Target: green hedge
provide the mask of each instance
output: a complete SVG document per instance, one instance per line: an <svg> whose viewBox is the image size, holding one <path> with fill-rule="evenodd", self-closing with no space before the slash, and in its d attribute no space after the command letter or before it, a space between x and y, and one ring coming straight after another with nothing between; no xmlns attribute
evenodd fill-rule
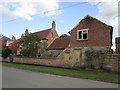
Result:
<svg viewBox="0 0 120 90"><path fill-rule="evenodd" d="M13 54L11 50L7 47L3 48L2 49L2 56L3 58L7 58L10 54Z"/></svg>

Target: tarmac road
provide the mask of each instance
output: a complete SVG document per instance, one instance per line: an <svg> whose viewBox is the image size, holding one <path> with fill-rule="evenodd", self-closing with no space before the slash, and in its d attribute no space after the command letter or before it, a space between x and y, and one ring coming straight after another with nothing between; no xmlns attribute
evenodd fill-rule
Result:
<svg viewBox="0 0 120 90"><path fill-rule="evenodd" d="M2 66L2 88L118 88L118 84L109 83L97 81L85 79L81 79L69 77L54 75L44 73L33 71L18 69L10 67Z"/></svg>

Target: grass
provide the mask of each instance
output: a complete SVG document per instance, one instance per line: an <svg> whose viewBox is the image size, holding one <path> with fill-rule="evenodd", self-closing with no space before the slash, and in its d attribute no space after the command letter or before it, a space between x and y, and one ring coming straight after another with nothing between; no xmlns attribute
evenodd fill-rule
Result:
<svg viewBox="0 0 120 90"><path fill-rule="evenodd" d="M2 65L13 67L16 67L17 68L30 70L43 72L53 74L67 76L75 77L80 78L92 79L97 80L103 81L107 82L118 83L118 75L117 74L107 73L93 72L82 71L67 69L58 68L48 67L38 66L28 65L20 64L6 63L0 63Z"/></svg>

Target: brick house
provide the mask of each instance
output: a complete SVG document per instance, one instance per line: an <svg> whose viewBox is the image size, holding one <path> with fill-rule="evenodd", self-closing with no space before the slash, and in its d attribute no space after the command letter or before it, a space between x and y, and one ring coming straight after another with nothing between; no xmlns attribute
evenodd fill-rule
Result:
<svg viewBox="0 0 120 90"><path fill-rule="evenodd" d="M7 37L2 35L0 39L1 43L0 47L1 49L5 47L8 47L12 52L12 53L16 54L17 50L16 52L17 46L13 44L16 42L16 39L14 35L12 37L12 39L11 39Z"/></svg>
<svg viewBox="0 0 120 90"><path fill-rule="evenodd" d="M111 47L112 43L112 37L113 27L105 24L105 23L102 22L88 15L86 17L79 22L79 24L78 24L69 32L71 36L70 42L71 48L80 47L96 47L94 46L101 47Z"/></svg>
<svg viewBox="0 0 120 90"><path fill-rule="evenodd" d="M11 40L10 38L9 38L5 36L1 36L0 39L1 43L0 48L4 48L4 47L8 46L15 41L15 38L13 35ZM14 37L14 40L13 38Z"/></svg>
<svg viewBox="0 0 120 90"><path fill-rule="evenodd" d="M88 15L80 21L69 33L71 35L70 38L70 42L68 46L64 51L64 53L60 53L62 54L58 56L61 58L61 57L63 58L68 62L69 62L70 65L74 66L75 64L80 65L84 64L85 62L86 57L85 54L86 51L91 49L96 50L110 50L112 45L112 39L113 27L106 24L100 21L99 20Z"/></svg>
<svg viewBox="0 0 120 90"><path fill-rule="evenodd" d="M54 20L52 23L52 28L44 30L42 30L34 33L38 34L36 35L39 37L43 40L47 40L47 44L49 45L54 39L59 38L58 33L56 31L56 24Z"/></svg>
<svg viewBox="0 0 120 90"><path fill-rule="evenodd" d="M36 32L34 32L38 37L42 39L42 42L46 42L48 46L53 40L56 40L54 39L59 38L58 33L56 31L56 24L54 20L52 23L52 28L43 30ZM20 48L16 48L18 49L16 50L18 55L20 54L21 49ZM24 39L24 36L21 37L21 38L16 41L19 42L19 40ZM27 28L25 32L28 32L28 30Z"/></svg>
<svg viewBox="0 0 120 90"><path fill-rule="evenodd" d="M1 43L0 47L5 47L14 42L14 40L2 35L0 38Z"/></svg>

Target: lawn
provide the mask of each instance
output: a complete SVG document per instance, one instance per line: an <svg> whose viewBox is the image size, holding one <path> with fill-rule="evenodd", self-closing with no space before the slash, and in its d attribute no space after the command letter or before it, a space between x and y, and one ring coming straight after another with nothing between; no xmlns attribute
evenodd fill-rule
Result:
<svg viewBox="0 0 120 90"><path fill-rule="evenodd" d="M84 71L77 70L65 69L60 68L48 67L38 66L28 65L20 64L6 63L0 63L0 64L5 66L16 67L17 68L30 70L43 72L53 74L67 76L81 78L91 79L103 81L107 82L118 83L118 75L117 74L107 73L94 72L90 71L92 72Z"/></svg>

